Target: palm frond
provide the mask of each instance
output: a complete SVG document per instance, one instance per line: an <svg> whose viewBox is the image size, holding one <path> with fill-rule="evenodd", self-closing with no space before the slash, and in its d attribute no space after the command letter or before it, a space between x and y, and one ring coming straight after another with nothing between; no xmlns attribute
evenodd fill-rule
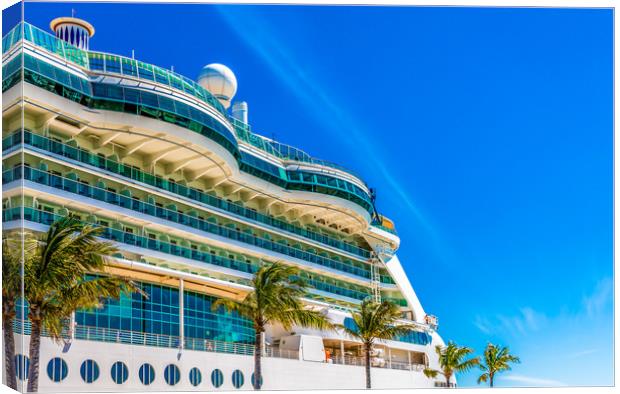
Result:
<svg viewBox="0 0 620 394"><path fill-rule="evenodd" d="M423 371L424 375L429 378L436 378L439 374L443 374L443 373L437 370L432 369L428 368L425 368Z"/></svg>

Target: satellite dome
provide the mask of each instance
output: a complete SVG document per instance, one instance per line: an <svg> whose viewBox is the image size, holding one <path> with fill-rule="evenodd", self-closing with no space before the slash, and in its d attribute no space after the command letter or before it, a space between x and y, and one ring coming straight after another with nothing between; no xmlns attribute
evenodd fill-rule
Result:
<svg viewBox="0 0 620 394"><path fill-rule="evenodd" d="M235 94L237 89L237 81L233 72L226 66L221 64L213 63L203 67L198 77L198 84L209 91L212 94L223 104L225 108L229 108L231 101Z"/></svg>

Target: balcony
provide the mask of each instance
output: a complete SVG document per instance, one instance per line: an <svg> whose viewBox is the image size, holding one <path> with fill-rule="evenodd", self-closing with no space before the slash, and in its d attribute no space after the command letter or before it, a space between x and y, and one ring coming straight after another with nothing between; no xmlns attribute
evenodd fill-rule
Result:
<svg viewBox="0 0 620 394"><path fill-rule="evenodd" d="M24 131L24 144L88 165L114 173L130 179L212 207L218 208L247 219L327 245L365 259L370 257L369 251L327 235L322 234L296 226L286 222L258 212L190 187L168 181L162 178L112 160L95 155L79 148L67 145L30 132ZM3 139L3 151L21 144L21 133L17 132Z"/></svg>

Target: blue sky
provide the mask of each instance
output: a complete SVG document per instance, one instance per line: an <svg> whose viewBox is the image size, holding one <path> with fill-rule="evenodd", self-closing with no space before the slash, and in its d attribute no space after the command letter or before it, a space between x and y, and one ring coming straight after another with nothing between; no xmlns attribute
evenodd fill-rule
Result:
<svg viewBox="0 0 620 394"><path fill-rule="evenodd" d="M395 221L403 244L398 254L427 312L438 315L442 337L482 351L487 341L509 345L523 362L497 379L497 386L604 385L613 384L613 207L612 10L577 9L266 6L26 4L26 20L46 29L53 17L70 15L72 8L96 27L91 49L127 55L169 68L194 79L203 65L219 61L234 70L240 85L236 98L248 101L250 122L255 131L301 148L315 156L340 163L360 173L370 186L378 188L378 210ZM476 385L476 372L460 376L460 385Z"/></svg>

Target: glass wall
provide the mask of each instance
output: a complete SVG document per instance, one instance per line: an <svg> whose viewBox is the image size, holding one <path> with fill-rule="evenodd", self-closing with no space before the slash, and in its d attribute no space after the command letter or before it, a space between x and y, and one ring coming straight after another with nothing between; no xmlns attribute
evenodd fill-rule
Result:
<svg viewBox="0 0 620 394"><path fill-rule="evenodd" d="M128 195L121 194L98 187L93 187L73 174L74 179L70 179L45 171L38 170L28 166L24 167L18 166L10 170L3 172L3 184L22 178L66 191L112 204L166 220L178 223L240 242L256 246L310 262L366 278L370 278L370 268L368 264L347 259L341 261L339 257L332 257L324 253L317 253L313 251L305 251L298 245L291 246L286 238L274 238L269 234L256 234L249 228L243 229L225 224L219 224L216 216L210 216L207 220L183 213L176 209L169 209L157 206L156 204L143 202ZM389 275L382 275L381 280L386 283L392 283ZM188 257L190 253L182 253Z"/></svg>
<svg viewBox="0 0 620 394"><path fill-rule="evenodd" d="M179 290L175 288L148 283L140 283L140 288L145 294L134 293L130 295L124 295L118 300L106 300L103 307L98 309L76 311L76 321L78 326L93 327L179 337ZM254 330L251 322L235 313L230 313L221 308L216 311L211 310L211 305L217 298L185 290L184 295L184 314L185 334L186 338L249 343L254 342Z"/></svg>
<svg viewBox="0 0 620 394"><path fill-rule="evenodd" d="M236 138L220 123L209 115L193 107L168 97L127 87L98 83L91 83L85 78L81 78L26 54L24 60L24 77L25 81L92 108L130 113L148 117L175 124L199 133L216 142L225 148L237 159L242 170L287 189L307 191L336 196L357 204L372 214L374 209L370 195L358 186L352 183L332 176L305 171L286 171L246 152L238 151ZM16 80L3 78L3 89L9 89Z"/></svg>
<svg viewBox="0 0 620 394"><path fill-rule="evenodd" d="M30 132L25 130L24 139L26 144L58 155L109 171L124 177L159 188L183 197L227 211L236 215L292 233L345 251L367 259L370 255L369 251L336 238L330 235L323 234L303 228L245 207L238 202L234 203L222 198L204 192L195 188L183 185L176 182L171 182L165 178L142 171L133 166L129 166L112 159L93 154L77 146L71 146ZM15 133L4 138L2 142L2 149L7 150L20 144L21 140L19 133Z"/></svg>

